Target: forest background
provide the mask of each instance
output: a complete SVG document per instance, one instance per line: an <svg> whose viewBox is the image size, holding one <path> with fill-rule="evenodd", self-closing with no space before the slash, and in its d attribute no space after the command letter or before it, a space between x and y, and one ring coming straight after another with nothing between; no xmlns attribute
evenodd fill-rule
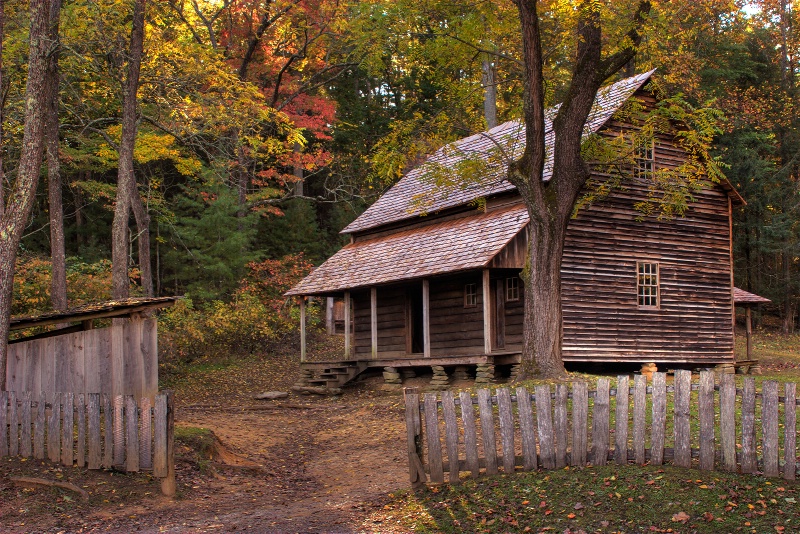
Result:
<svg viewBox="0 0 800 534"><path fill-rule="evenodd" d="M77 0L64 3L48 63L58 74L47 138L47 151L31 215L19 245L11 313L18 315L130 295L187 295L186 299L162 315L162 351L183 362L212 353L256 352L297 331L297 311L282 293L346 242L338 233L405 172L440 146L522 115L521 42L517 9L511 2L424 0L164 0ZM798 128L798 13L788 0L755 1L701 0L687 4L653 0L638 54L621 76L656 68L659 87L699 107L711 106L720 112L714 151L728 178L749 203L734 213L735 285L772 299L769 311L786 334L797 328L800 311L800 132ZM3 0L1 85L0 176L3 184L0 210L9 199L21 155L29 56L30 3L22 0ZM572 69L576 14L571 1L540 1L549 105L558 102ZM639 1L604 2L604 26L610 34L626 32L614 22L629 20ZM124 185L126 118L135 124L132 187ZM114 283L112 250L122 245L124 292ZM136 21L142 19L138 81L130 75L136 66ZM115 215L129 235L115 240Z"/></svg>

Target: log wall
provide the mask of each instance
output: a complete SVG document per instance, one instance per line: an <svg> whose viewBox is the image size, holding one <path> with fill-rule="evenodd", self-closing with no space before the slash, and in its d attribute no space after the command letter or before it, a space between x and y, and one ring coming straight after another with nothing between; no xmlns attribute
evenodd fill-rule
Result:
<svg viewBox="0 0 800 534"><path fill-rule="evenodd" d="M623 187L579 213L569 224L562 266L562 286L564 321L564 358L569 359L699 362L718 363L733 360L733 310L731 264L730 201L722 187L711 184L695 195L685 215L666 220L649 217L642 219L634 204L648 199L647 183L626 180ZM660 305L658 309L640 309L637 300L637 261L658 262L660 272ZM669 135L659 135L655 142L655 168L676 168L686 156ZM633 129L630 124L612 122L603 134L611 136ZM648 106L653 107L652 98L640 94ZM604 180L605 175L595 174L594 179Z"/></svg>

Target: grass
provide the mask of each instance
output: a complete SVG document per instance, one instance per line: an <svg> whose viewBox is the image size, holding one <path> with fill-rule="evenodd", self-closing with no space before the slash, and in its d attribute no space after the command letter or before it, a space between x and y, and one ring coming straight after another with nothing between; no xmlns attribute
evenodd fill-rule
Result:
<svg viewBox="0 0 800 534"><path fill-rule="evenodd" d="M460 484L394 493L391 503L371 519L420 533L459 532L493 533L510 532L635 532L639 531L716 533L721 532L797 532L800 528L800 517L797 502L800 498L798 485L724 473L709 473L669 467L604 466L577 470L571 469L467 480Z"/></svg>

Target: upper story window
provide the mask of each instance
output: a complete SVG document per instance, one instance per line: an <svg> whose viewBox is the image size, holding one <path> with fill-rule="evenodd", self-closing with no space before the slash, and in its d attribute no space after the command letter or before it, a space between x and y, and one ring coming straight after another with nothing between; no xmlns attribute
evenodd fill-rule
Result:
<svg viewBox="0 0 800 534"><path fill-rule="evenodd" d="M510 277L506 279L506 301L518 301L520 297L520 284L519 286L520 279L517 277Z"/></svg>
<svg viewBox="0 0 800 534"><path fill-rule="evenodd" d="M642 308L658 308L660 304L660 297L659 292L660 286L659 267L659 263L643 262L637 262L637 294L638 306Z"/></svg>
<svg viewBox="0 0 800 534"><path fill-rule="evenodd" d="M644 140L637 143L634 147L634 177L639 178L650 178L654 169L655 152L653 140Z"/></svg>
<svg viewBox="0 0 800 534"><path fill-rule="evenodd" d="M476 307L478 301L477 284L473 283L465 284L464 291L464 307Z"/></svg>

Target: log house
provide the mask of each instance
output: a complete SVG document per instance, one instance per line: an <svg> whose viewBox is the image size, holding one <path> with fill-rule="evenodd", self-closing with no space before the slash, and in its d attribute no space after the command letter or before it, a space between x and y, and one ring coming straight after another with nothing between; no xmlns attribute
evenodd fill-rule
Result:
<svg viewBox="0 0 800 534"><path fill-rule="evenodd" d="M286 294L294 297L321 296L344 298L345 361L357 367L350 376L368 367L437 365L506 364L519 362L522 346L523 284L519 277L526 258L528 213L513 185L503 179L505 168L499 165L477 184L451 189L421 204L430 183L426 183L424 165L409 172L342 232L352 240ZM733 323L731 210L745 202L729 183L712 184L695 195L687 214L668 220L642 216L635 204L648 199L650 183L636 175L664 166L678 167L685 155L670 133L657 133L653 145L642 150L623 185L579 212L568 227L562 269L564 360L592 362L646 362L707 365L733 362ZM586 132L615 137L637 127L619 111L629 99L637 99L646 109L656 105L656 95L645 86L653 71L601 88L587 123ZM464 157L490 158L498 145L513 154L524 146L524 127L520 121L511 121L442 149L428 159L440 166L453 167ZM550 127L546 140L551 147L554 136ZM609 178L596 170L593 180ZM484 199L477 209L475 199Z"/></svg>

